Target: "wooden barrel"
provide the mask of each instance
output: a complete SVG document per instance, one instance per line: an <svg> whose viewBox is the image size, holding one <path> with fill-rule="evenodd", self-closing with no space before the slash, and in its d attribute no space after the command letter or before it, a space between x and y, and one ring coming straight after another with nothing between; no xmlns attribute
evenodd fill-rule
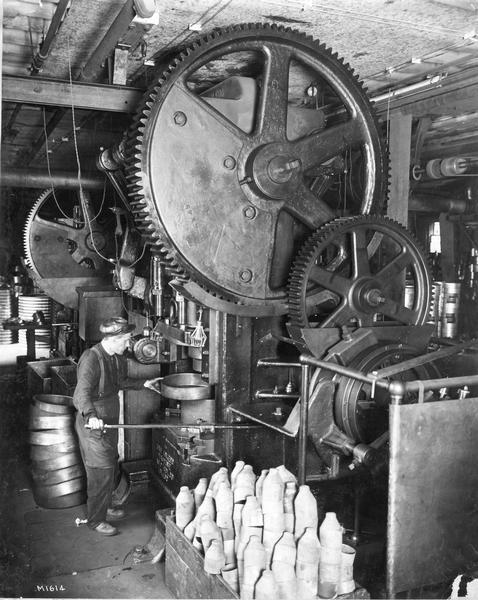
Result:
<svg viewBox="0 0 478 600"><path fill-rule="evenodd" d="M32 481L34 498L37 504L45 508L60 508L73 507L86 501L86 479L84 467L81 458L77 436L74 427L74 409L72 398L67 396L44 394L34 395L30 411L29 428L29 433Z"/></svg>

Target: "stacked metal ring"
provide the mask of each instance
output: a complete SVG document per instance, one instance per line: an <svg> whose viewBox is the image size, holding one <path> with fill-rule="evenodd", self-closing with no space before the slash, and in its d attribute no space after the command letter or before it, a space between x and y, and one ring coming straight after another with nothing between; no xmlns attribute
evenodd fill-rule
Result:
<svg viewBox="0 0 478 600"><path fill-rule="evenodd" d="M78 442L74 428L74 409L71 397L67 396L42 394L34 396L31 408L29 424L30 434L29 439L31 446L30 453L32 468L33 492L36 503L43 508L64 508L76 506L85 502L86 498L86 479Z"/></svg>

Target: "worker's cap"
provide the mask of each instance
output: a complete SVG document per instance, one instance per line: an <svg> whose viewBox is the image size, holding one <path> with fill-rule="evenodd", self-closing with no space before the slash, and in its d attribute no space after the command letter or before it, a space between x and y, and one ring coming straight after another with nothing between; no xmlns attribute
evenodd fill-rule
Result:
<svg viewBox="0 0 478 600"><path fill-rule="evenodd" d="M99 328L104 337L110 337L115 336L124 335L133 331L136 327L132 324L128 324L127 320L121 317L113 317L105 320L101 323Z"/></svg>

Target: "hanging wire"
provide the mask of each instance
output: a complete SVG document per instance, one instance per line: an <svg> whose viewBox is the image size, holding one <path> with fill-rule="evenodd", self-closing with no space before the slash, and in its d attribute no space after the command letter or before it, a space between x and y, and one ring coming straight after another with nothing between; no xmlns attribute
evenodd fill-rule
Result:
<svg viewBox="0 0 478 600"><path fill-rule="evenodd" d="M201 23L201 25L205 25L209 23L228 7L234 0L227 0L222 7L220 5L223 0L218 0L215 4L204 11L194 23ZM162 47L160 52L162 54L173 46L180 39L182 44L187 41L189 38L198 33L195 31L191 31L188 25ZM154 60L154 58L158 53L156 52L145 58L144 63L150 60ZM220 6L210 17L206 18L209 12L217 7Z"/></svg>
<svg viewBox="0 0 478 600"><path fill-rule="evenodd" d="M315 2L309 7L309 12L316 13L324 13L335 16L353 18L359 20L381 24L411 28L430 33L442 34L449 33L462 35L462 31L443 26L434 26L426 25L418 19L414 21L376 15L359 10L339 8L336 6L329 6ZM297 0L288 0L289 6L298 7L302 7L302 2L297 2ZM265 3L283 7L283 3L272 0L263 0Z"/></svg>
<svg viewBox="0 0 478 600"><path fill-rule="evenodd" d="M64 218L70 220L73 218L66 214L61 207L58 201L56 194L52 176L49 156L48 137L47 129L46 124L46 118L45 114L46 110L44 106L42 109L43 121L43 128L45 140L45 144L46 156L47 167L52 193L55 203L59 211Z"/></svg>
<svg viewBox="0 0 478 600"><path fill-rule="evenodd" d="M81 167L76 129L75 109L73 97L73 85L71 63L70 42L69 35L67 38L68 64L71 104L71 109L73 133L73 137L75 153L77 165L77 173L80 196L80 201L84 218L89 230L93 248L96 254L109 263L111 261L98 250L93 233L91 222L89 217L81 180Z"/></svg>

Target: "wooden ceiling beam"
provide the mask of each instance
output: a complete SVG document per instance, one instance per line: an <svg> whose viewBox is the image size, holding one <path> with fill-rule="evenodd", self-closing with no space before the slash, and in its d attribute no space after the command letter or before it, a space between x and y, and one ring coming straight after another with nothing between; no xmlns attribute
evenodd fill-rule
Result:
<svg viewBox="0 0 478 600"><path fill-rule="evenodd" d="M72 107L72 102L76 109L84 109L111 112L134 113L144 92L140 89L121 86L98 85L58 80L2 75L2 88L3 102L8 102L39 105L44 106Z"/></svg>
<svg viewBox="0 0 478 600"><path fill-rule="evenodd" d="M427 80L423 81L425 88L406 94L406 85L402 94L400 89L391 91L390 99L386 98L386 93L381 94L378 101L371 98L374 103L376 111L383 117L392 112L400 112L404 114L412 114L415 118L430 115L445 115L476 110L478 95L478 72L475 68L473 71L454 74L444 78L436 83L426 87Z"/></svg>

